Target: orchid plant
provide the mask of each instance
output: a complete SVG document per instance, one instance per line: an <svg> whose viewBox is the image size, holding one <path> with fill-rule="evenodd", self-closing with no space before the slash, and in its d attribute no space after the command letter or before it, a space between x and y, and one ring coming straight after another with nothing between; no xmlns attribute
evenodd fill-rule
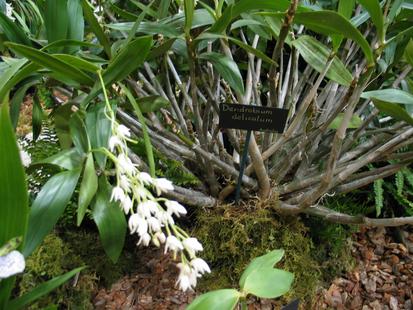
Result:
<svg viewBox="0 0 413 310"><path fill-rule="evenodd" d="M145 172L141 172L129 157L128 143L137 143L132 139L130 130L116 120L115 113L110 103L101 75L99 74L105 100L105 114L111 125L111 135L108 141L108 148L104 148L104 152L112 161L115 167L115 183L111 193L110 201L117 202L125 215L129 216L128 223L130 234L136 234L140 237L137 245L148 246L152 242L156 246L164 245L164 253L172 252L175 259L179 253L181 261L177 266L180 271L177 282L180 289L184 291L195 288L198 279L202 274L211 272L207 263L202 259L197 257L197 253L203 250L202 244L195 238L191 237L180 227L175 223L174 216L179 217L187 213L185 207L177 201L164 198L159 195L174 190L173 183L165 178L156 178Z"/></svg>

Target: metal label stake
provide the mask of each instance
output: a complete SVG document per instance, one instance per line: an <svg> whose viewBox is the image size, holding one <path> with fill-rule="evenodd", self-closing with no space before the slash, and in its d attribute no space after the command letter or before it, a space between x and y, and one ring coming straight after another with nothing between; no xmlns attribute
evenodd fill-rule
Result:
<svg viewBox="0 0 413 310"><path fill-rule="evenodd" d="M237 205L240 199L240 195L242 183L242 179L244 174L245 166L247 160L249 143L250 143L251 135L252 131L248 129L246 136L244 147L240 163L240 169L237 183L236 188L235 203L236 201Z"/></svg>

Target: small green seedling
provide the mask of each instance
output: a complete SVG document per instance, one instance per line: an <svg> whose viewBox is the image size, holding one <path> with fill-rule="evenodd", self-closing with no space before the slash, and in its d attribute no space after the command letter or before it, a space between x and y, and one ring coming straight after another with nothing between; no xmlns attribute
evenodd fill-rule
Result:
<svg viewBox="0 0 413 310"><path fill-rule="evenodd" d="M212 309L229 310L235 309L239 302L243 310L248 308L246 303L248 295L253 295L262 298L276 298L282 296L290 290L294 277L292 273L282 270L274 268L274 265L280 261L284 254L284 250L274 250L262 256L255 258L248 266L243 273L239 282L240 290L232 289L223 289L209 292L198 297L187 307L187 310L208 310Z"/></svg>

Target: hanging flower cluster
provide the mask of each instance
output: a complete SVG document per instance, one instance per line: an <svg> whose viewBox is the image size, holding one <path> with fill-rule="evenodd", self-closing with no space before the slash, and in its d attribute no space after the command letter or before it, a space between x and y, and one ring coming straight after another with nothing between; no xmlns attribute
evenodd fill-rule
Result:
<svg viewBox="0 0 413 310"><path fill-rule="evenodd" d="M0 256L0 280L8 278L12 276L23 272L25 268L25 261L24 257L21 253L16 250L14 250L7 254L2 256Z"/></svg>
<svg viewBox="0 0 413 310"><path fill-rule="evenodd" d="M15 18L13 16L13 9L12 4L11 4L7 2L5 3L6 7L6 11L5 13L8 18L13 21L15 21Z"/></svg>
<svg viewBox="0 0 413 310"><path fill-rule="evenodd" d="M20 155L21 160L24 167L26 167L30 166L31 162L31 158L29 153L24 149L20 143L18 143L18 144Z"/></svg>
<svg viewBox="0 0 413 310"><path fill-rule="evenodd" d="M111 194L111 200L118 202L125 214L129 216L128 224L131 235L135 233L139 236L138 245L148 246L151 242L156 246L164 245L165 253L172 252L175 259L179 253L181 262L177 265L180 271L177 283L180 289L184 291L196 287L197 279L210 270L208 264L202 259L197 257L197 253L203 250L201 243L195 238L190 237L184 230L175 224L174 216L179 217L187 213L186 209L179 202L160 197L161 193L174 190L172 182L164 178L154 178L145 172L140 172L130 159L128 155L127 141L134 142L131 138L131 133L127 127L118 123L109 104L106 105L107 117L111 120L112 128L112 135L109 140L109 156L115 165L116 177L116 183Z"/></svg>

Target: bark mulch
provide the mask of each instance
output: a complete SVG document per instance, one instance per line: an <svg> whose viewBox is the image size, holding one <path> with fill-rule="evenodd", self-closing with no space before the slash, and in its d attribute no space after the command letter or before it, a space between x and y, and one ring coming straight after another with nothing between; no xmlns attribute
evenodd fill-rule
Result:
<svg viewBox="0 0 413 310"><path fill-rule="evenodd" d="M404 242L400 243L395 242L393 234L389 234L389 230L382 228L367 229L363 228L360 233L355 234L353 244L353 254L357 262L356 268L345 276L335 279L328 289L324 289L321 295L321 299L315 309L326 309L397 310L409 310L413 308L413 232L411 228L399 231L399 235Z"/></svg>
<svg viewBox="0 0 413 310"><path fill-rule="evenodd" d="M413 310L413 229L407 228L401 231L403 242L398 244L395 239L385 228L363 228L353 238L353 255L356 260L356 268L342 277L335 279L329 287L321 290L313 304L312 309L403 310ZM118 281L109 289L101 289L95 297L94 302L96 309L124 309L157 310L184 309L196 296L196 292L189 292L183 293L176 288L175 284L178 271L170 256L165 256L158 250L145 250L140 258L141 270L132 276L125 277ZM274 305L274 301L262 300L249 304L249 310L263 310L280 309ZM301 305L301 310L307 307Z"/></svg>

